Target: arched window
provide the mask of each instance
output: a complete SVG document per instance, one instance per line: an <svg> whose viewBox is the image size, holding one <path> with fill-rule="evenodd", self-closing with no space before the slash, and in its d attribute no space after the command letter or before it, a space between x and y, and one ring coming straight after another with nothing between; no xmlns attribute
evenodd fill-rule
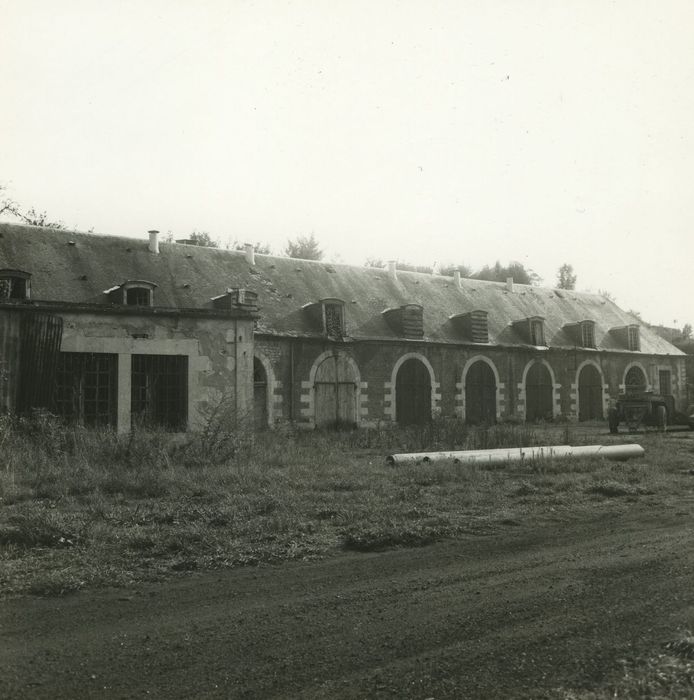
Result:
<svg viewBox="0 0 694 700"><path fill-rule="evenodd" d="M423 424L431 421L432 392L431 379L428 368L420 359L410 358L399 367L396 379L396 420L400 425Z"/></svg>
<svg viewBox="0 0 694 700"><path fill-rule="evenodd" d="M642 393L646 391L647 385L646 377L642 369L637 366L632 366L627 372L625 378L625 392L628 394Z"/></svg>

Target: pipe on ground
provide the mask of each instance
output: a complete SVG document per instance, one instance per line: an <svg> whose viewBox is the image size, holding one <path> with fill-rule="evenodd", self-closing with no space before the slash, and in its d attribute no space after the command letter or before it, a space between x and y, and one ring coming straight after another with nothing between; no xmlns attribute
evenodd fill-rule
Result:
<svg viewBox="0 0 694 700"><path fill-rule="evenodd" d="M607 446L596 445L588 446L546 446L465 451L410 453L394 454L386 457L386 463L393 465L448 460L461 464L471 463L495 466L504 464L508 462L520 462L540 459L561 458L576 458L592 456L605 458L620 461L643 456L646 452L640 445L634 444Z"/></svg>

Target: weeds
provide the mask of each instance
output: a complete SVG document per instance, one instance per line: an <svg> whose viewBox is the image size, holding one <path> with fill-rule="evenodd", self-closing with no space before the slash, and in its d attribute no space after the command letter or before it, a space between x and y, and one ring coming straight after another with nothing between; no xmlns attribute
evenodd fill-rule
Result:
<svg viewBox="0 0 694 700"><path fill-rule="evenodd" d="M681 468L691 463L691 446L684 441L669 441L654 435L654 459L618 464L596 460L555 460L509 464L494 470L448 462L390 468L384 461L385 454L410 448L472 449L557 444L566 441L569 426L504 424L487 429L470 428L447 419L402 431L369 429L334 433L293 431L288 425L254 440L252 435L236 435L242 422L177 440L170 433L136 430L129 436L64 426L42 415L36 425L0 417L0 440L5 458L0 470L0 587L9 592L60 592L103 583L118 585L195 568L209 568L320 556L340 548L365 552L401 546L420 546L465 532L487 532L510 524L524 524L552 509L596 508L603 504L623 508L646 494L670 494L682 489Z"/></svg>

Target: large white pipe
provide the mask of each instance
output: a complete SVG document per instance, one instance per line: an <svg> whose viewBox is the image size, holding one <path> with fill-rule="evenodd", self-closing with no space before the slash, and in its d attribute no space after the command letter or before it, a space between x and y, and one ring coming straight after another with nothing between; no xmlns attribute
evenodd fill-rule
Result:
<svg viewBox="0 0 694 700"><path fill-rule="evenodd" d="M447 460L451 460L457 463L476 463L494 466L503 464L507 462L518 462L552 458L573 458L593 456L622 461L630 458L643 456L646 452L640 445L634 444L607 446L596 445L588 446L545 446L464 451L411 453L395 454L387 456L386 461L391 465Z"/></svg>

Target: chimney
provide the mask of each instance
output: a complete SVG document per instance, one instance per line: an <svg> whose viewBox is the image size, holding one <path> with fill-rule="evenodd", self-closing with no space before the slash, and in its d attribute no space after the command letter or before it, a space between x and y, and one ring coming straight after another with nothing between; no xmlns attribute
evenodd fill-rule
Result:
<svg viewBox="0 0 694 700"><path fill-rule="evenodd" d="M507 277L506 282L506 288L508 292L512 293L514 290L514 281L513 277Z"/></svg>
<svg viewBox="0 0 694 700"><path fill-rule="evenodd" d="M247 261L249 265L255 265L255 253L253 244L249 243L245 243L244 246L245 256Z"/></svg>
<svg viewBox="0 0 694 700"><path fill-rule="evenodd" d="M397 264L395 260L391 260L387 262L387 270L390 276L393 280L397 280Z"/></svg>
<svg viewBox="0 0 694 700"><path fill-rule="evenodd" d="M159 254L159 243L158 239L159 231L157 230L148 230L149 236L149 251L154 254Z"/></svg>
<svg viewBox="0 0 694 700"><path fill-rule="evenodd" d="M454 281L457 287L461 287L461 275L460 270L454 270Z"/></svg>

